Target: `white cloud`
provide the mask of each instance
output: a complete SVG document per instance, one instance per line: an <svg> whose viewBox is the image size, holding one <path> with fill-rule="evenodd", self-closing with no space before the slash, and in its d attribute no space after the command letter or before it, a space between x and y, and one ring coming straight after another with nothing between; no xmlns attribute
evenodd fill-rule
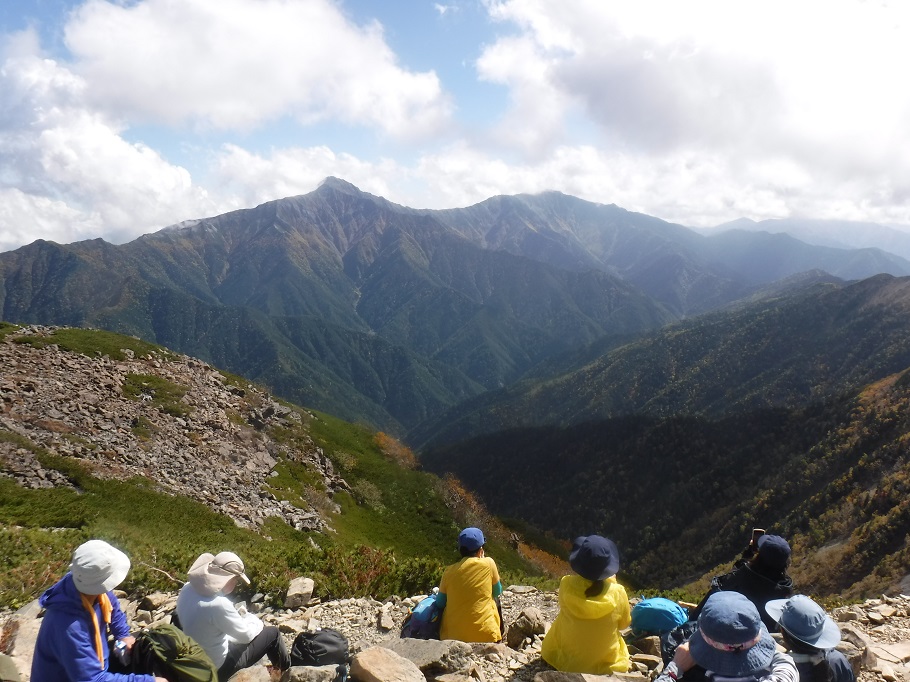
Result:
<svg viewBox="0 0 910 682"><path fill-rule="evenodd" d="M362 27L352 24L331 0L146 0L128 5L102 0L89 0L75 13L66 29L66 42L75 59L74 68L90 83L93 100L103 107L156 123L220 129L249 129L290 114L305 124L331 119L374 128L402 139L435 134L448 120L450 103L434 72L411 72L399 66L377 22Z"/></svg>
<svg viewBox="0 0 910 682"><path fill-rule="evenodd" d="M234 145L226 145L216 159L213 174L220 195L232 197L237 208L254 206L267 201L310 192L328 176L338 177L354 184L362 190L391 199L401 190L408 172L393 161L368 162L348 154L339 154L324 146L309 148L290 148L274 150L268 155L258 154Z"/></svg>
<svg viewBox="0 0 910 682"><path fill-rule="evenodd" d="M0 249L7 249L41 237L64 243L103 235L111 241L123 241L160 226L213 207L203 190L194 187L186 170L167 163L150 147L125 141L116 125L84 105L85 82L53 60L19 53L0 64L0 90L5 94L0 112L0 190L5 204L0 216Z"/></svg>
<svg viewBox="0 0 910 682"><path fill-rule="evenodd" d="M656 215L696 223L734 217L733 211L750 209L753 218L792 212L907 221L910 205L910 91L900 85L910 56L910 43L904 38L910 25L910 7L904 3L873 3L856 0L806 0L797 4L776 0L756 5L713 0L682 3L654 0L626 3L578 0L568 13L563 4L547 0L485 0L491 18L515 29L488 46L477 63L479 77L508 86L515 105L498 125L514 134L501 136L527 158L556 159L573 134L578 117L588 120L598 134L588 139L608 165L635 166L628 178L649 178L651 198L639 197L634 204Z"/></svg>

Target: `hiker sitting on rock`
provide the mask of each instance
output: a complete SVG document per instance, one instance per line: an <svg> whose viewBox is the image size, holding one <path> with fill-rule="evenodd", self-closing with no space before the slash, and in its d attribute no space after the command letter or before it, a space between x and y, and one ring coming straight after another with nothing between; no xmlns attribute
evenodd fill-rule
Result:
<svg viewBox="0 0 910 682"><path fill-rule="evenodd" d="M458 538L459 550L463 558L459 562L448 567L442 576L436 601L443 609L440 630L440 638L458 640L466 642L499 642L503 634L500 598L502 587L497 567L493 559L485 556L484 546L485 539L481 530L472 526L461 531Z"/></svg>
<svg viewBox="0 0 910 682"><path fill-rule="evenodd" d="M199 556L188 572L188 581L179 592L176 609L181 629L202 647L218 669L219 682L224 682L240 669L252 666L266 655L274 667L284 671L290 667L290 658L283 639L275 626L265 627L260 619L252 614L241 614L226 596L235 589L238 579L250 585L243 562L233 552L222 552L215 556L207 552Z"/></svg>
<svg viewBox="0 0 910 682"><path fill-rule="evenodd" d="M541 657L558 671L607 675L615 672L627 672L630 664L629 653L620 631L631 624L631 610L625 589L616 582L615 575L619 568L619 556L617 547L611 540L597 535L576 538L568 560L574 573L562 577L559 588L559 613L542 642Z"/></svg>
<svg viewBox="0 0 910 682"><path fill-rule="evenodd" d="M783 643L796 664L801 682L855 682L856 678L852 668L845 656L834 648L841 640L841 633L837 625L816 602L804 595L796 595L790 599L774 600L766 603L766 612L779 624Z"/></svg>
<svg viewBox="0 0 910 682"><path fill-rule="evenodd" d="M46 610L37 636L30 677L34 682L81 682L87 680L94 682L168 682L165 678L141 674L117 674L109 671L110 660L109 635L131 650L134 642L125 616L112 590L124 580L130 568L130 560L125 554L102 540L91 540L75 548L69 572L41 595L39 603Z"/></svg>
<svg viewBox="0 0 910 682"><path fill-rule="evenodd" d="M707 679L731 678L739 682L799 682L799 675L793 660L789 655L777 652L774 640L762 622L756 606L741 593L729 591L723 591L709 595L698 618L698 628L691 637L677 648L672 659L655 682L675 682L696 665L706 670Z"/></svg>
<svg viewBox="0 0 910 682"><path fill-rule="evenodd" d="M776 535L767 535L763 530L755 529L748 545L729 573L714 577L709 591L703 600L689 616L693 621L697 619L708 597L719 591L734 591L745 595L757 608L765 625L770 632L778 632L778 624L765 612L765 605L769 600L790 598L794 593L793 583L787 572L791 556L791 548L785 539Z"/></svg>

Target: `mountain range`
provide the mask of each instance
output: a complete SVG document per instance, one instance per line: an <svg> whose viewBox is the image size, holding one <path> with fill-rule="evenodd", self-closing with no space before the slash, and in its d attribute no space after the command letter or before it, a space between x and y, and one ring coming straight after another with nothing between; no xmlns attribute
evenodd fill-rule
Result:
<svg viewBox="0 0 910 682"><path fill-rule="evenodd" d="M133 335L197 356L265 385L280 396L401 435L421 430L453 406L509 385L546 365L619 345L695 315L760 296L783 279L818 269L837 279L855 280L886 272L896 276L910 275L910 262L880 250L811 246L784 235L739 231L710 236L642 214L557 193L495 197L465 209L415 210L369 194L331 177L313 192L210 218L190 220L119 246L98 239L66 245L40 241L0 255L0 310L7 321L98 327Z"/></svg>

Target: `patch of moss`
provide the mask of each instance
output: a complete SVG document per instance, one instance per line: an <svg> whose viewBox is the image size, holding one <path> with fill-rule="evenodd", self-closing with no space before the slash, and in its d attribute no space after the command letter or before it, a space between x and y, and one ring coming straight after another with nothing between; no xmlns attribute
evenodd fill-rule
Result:
<svg viewBox="0 0 910 682"><path fill-rule="evenodd" d="M158 355L167 358L173 356L170 352L160 346L146 342L136 338L102 330L71 328L60 328L47 337L35 336L21 336L14 339L15 343L21 343L40 348L55 344L63 350L80 353L89 357L107 356L115 360L126 360L125 349L131 350L135 356Z"/></svg>
<svg viewBox="0 0 910 682"><path fill-rule="evenodd" d="M123 386L123 392L126 397L136 401L147 401L169 415L177 417L183 417L189 414L192 410L180 400L187 392L186 388L161 377L147 374L127 374Z"/></svg>

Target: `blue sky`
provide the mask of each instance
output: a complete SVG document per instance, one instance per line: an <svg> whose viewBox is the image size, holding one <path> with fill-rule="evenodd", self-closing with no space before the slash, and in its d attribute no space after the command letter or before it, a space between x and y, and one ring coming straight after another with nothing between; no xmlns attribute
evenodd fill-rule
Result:
<svg viewBox="0 0 910 682"><path fill-rule="evenodd" d="M910 90L904 85L910 56L910 10L904 2L845 0L745 3L726 0L637 0L632 4L603 0L117 0L4 0L0 2L0 252L43 238L63 243L98 237L118 244L167 225L312 191L329 174L407 206L438 208L470 205L494 195L556 190L699 227L748 218L814 217L910 226Z"/></svg>

